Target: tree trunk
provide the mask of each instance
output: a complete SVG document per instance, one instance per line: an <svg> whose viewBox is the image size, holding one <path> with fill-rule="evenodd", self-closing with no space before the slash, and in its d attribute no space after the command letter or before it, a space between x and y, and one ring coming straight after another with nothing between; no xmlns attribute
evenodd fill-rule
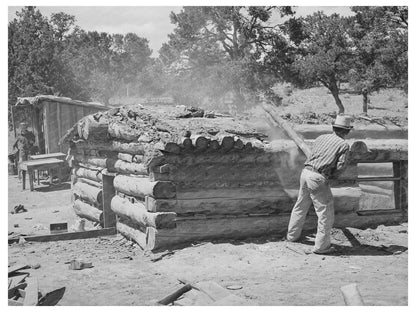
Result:
<svg viewBox="0 0 416 312"><path fill-rule="evenodd" d="M329 84L330 85L326 85L329 89L335 100L336 104L338 108L338 112L339 114L343 114L345 110L340 98L339 97L339 89L337 83L337 81L335 77L331 77Z"/></svg>
<svg viewBox="0 0 416 312"><path fill-rule="evenodd" d="M367 115L368 103L368 90L365 88L362 89L363 101L363 114Z"/></svg>
<svg viewBox="0 0 416 312"><path fill-rule="evenodd" d="M345 111L345 110L340 98L339 97L339 91L337 87L330 89L331 93L333 96L335 100L336 104L338 108L338 112L339 114L343 114Z"/></svg>

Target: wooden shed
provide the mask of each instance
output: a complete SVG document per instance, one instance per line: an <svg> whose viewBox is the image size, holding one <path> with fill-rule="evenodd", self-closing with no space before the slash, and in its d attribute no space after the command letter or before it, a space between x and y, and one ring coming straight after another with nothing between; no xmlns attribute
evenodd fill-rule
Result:
<svg viewBox="0 0 416 312"><path fill-rule="evenodd" d="M84 116L100 111L104 111L111 108L100 103L94 102L86 102L64 97L60 97L49 95L39 95L35 97L29 97L19 98L16 104L12 108L13 127L16 135L16 130L19 126L19 122L25 121L31 127L36 138L36 144L39 148L39 153L67 152L67 145L60 146L58 143L61 137L77 122Z"/></svg>

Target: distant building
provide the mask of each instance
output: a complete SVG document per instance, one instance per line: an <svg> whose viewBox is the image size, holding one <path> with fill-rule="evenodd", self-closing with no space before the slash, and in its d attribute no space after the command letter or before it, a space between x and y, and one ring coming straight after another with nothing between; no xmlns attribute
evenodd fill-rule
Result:
<svg viewBox="0 0 416 312"><path fill-rule="evenodd" d="M39 95L35 97L27 97L19 98L16 104L12 108L12 115L13 127L16 135L16 127L18 123L16 120L19 110L29 110L25 116L31 116L27 120L23 120L31 127L36 139L35 145L38 146L40 153L66 152L67 146L60 146L58 143L61 137L76 123L84 116L100 111L104 111L111 108L100 103L80 101L65 97L60 97L49 95Z"/></svg>

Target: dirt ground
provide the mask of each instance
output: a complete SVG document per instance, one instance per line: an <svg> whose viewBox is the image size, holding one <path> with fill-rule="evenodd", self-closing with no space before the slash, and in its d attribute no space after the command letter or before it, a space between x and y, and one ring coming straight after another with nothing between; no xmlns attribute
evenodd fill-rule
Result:
<svg viewBox="0 0 416 312"><path fill-rule="evenodd" d="M345 305L339 287L351 283L357 283L366 305L408 305L408 242L407 223L391 226L380 226L375 229L362 230L351 228L345 230L333 229L332 240L338 250L336 254L324 256L304 253L312 248L314 234L310 234L299 243L289 243L282 241L282 237L276 235L243 241L226 241L204 242L173 250L173 254L167 255L158 261L152 262L153 255L144 253L140 248L118 235L91 239L38 243L9 244L8 255L9 265L20 263L41 265L39 269L29 269L30 274L38 278L40 291L44 294L61 287L66 287L66 291L59 305L152 305L181 286L176 278L184 278L193 281L214 281L222 286L239 285L241 289L228 291L247 300L254 305ZM38 234L49 233L49 223L66 222L71 225L77 220L70 206L70 188L66 185L52 188L35 185L36 191L23 190L16 176L9 176L9 233ZM67 261L78 259L93 263L93 268L76 271L68 269ZM28 211L11 215L10 211L16 204L23 204Z"/></svg>

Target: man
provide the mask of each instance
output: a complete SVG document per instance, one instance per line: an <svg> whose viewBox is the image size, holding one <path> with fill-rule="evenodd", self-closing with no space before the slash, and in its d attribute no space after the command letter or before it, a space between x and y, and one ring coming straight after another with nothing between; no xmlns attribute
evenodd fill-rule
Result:
<svg viewBox="0 0 416 312"><path fill-rule="evenodd" d="M35 137L33 133L27 129L28 127L27 123L23 122L21 123L20 124L20 133L19 133L13 146L13 148L17 148L19 153L19 165L20 167L20 163L28 159L28 157L31 153L34 147L35 139ZM20 177L20 173L19 171L19 175Z"/></svg>
<svg viewBox="0 0 416 312"><path fill-rule="evenodd" d="M345 142L345 138L353 127L350 125L351 117L343 115L338 115L333 126L333 133L319 136L314 143L311 152L306 161L300 179L300 188L297 201L292 211L287 234L287 241L296 241L300 238L301 232L309 209L312 203L318 217L317 232L313 252L317 254L326 254L335 251L330 242L330 234L334 221L334 205L332 193L329 184L329 179L334 178L338 175L345 169L347 162L347 157L349 150L349 145Z"/></svg>

